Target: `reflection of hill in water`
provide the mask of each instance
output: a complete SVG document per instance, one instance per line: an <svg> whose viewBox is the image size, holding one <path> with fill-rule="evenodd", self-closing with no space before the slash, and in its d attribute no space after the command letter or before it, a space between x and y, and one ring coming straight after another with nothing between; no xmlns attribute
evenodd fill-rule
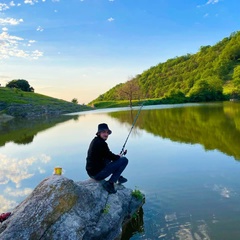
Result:
<svg viewBox="0 0 240 240"><path fill-rule="evenodd" d="M28 120L14 119L6 122L2 122L0 125L0 146L4 146L7 142L13 142L19 144L26 144L31 143L38 132L41 132L58 124L59 123L72 119L77 117L69 116L59 116L56 118L45 118L34 120Z"/></svg>
<svg viewBox="0 0 240 240"><path fill-rule="evenodd" d="M195 144L201 144L208 150L218 149L220 151L239 160L240 160L240 146L239 142L240 138L240 103L224 102L225 103L203 105L164 109L142 110L141 114L136 124L140 128L146 130L146 131L164 138L168 138L174 141ZM128 122L132 124L132 118L130 112L115 113L110 113L111 116L119 119L123 122ZM134 117L138 111L133 111L133 115Z"/></svg>

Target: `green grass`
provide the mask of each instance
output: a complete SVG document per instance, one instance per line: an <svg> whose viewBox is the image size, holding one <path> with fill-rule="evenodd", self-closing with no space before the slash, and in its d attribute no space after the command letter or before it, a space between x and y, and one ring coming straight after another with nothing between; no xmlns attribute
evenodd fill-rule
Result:
<svg viewBox="0 0 240 240"><path fill-rule="evenodd" d="M82 105L58 99L40 94L35 93L31 92L25 92L18 89L12 89L4 87L0 87L0 114L7 114L16 117L25 117L27 116L38 117L46 114L43 109L47 109L51 113L48 115L54 115L75 112L91 110L94 109L86 105Z"/></svg>
<svg viewBox="0 0 240 240"><path fill-rule="evenodd" d="M95 108L108 108L123 107L127 107L131 104L129 104L129 100L124 100L119 101L117 100L115 101L102 101L91 103L93 104ZM133 100L132 102L132 106L138 106L142 105L143 102L144 104L145 105L151 105L164 104L168 104L177 103L179 102L174 102L171 100L166 99L162 98L156 98L154 99L137 100Z"/></svg>
<svg viewBox="0 0 240 240"><path fill-rule="evenodd" d="M108 204L107 203L104 209L103 210L104 215L105 214L109 213L110 209L110 205Z"/></svg>
<svg viewBox="0 0 240 240"><path fill-rule="evenodd" d="M95 108L109 108L122 107L126 107L130 106L129 100L123 100L119 101L115 100L117 101L103 101L95 102L93 103ZM152 99L154 100L149 99L147 100L133 100L132 102L132 106L140 106L144 101L144 105L148 105L159 104L161 100L159 99Z"/></svg>
<svg viewBox="0 0 240 240"><path fill-rule="evenodd" d="M55 104L68 103L68 102L63 100L54 98L39 94L31 92L25 92L18 89L13 89L2 87L0 87L0 102L3 102L7 104L14 104L12 103L21 104L29 104L31 103L36 105L40 105Z"/></svg>
<svg viewBox="0 0 240 240"><path fill-rule="evenodd" d="M136 187L136 189L132 191L132 196L138 199L139 200L144 200L144 198L145 198L143 193L138 189Z"/></svg>

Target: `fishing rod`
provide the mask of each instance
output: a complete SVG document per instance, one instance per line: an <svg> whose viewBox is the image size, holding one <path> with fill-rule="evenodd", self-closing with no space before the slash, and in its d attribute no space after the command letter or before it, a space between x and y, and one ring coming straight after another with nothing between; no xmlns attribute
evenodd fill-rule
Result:
<svg viewBox="0 0 240 240"><path fill-rule="evenodd" d="M138 111L137 115L136 115L131 128L127 137L123 145L122 149L120 153L120 155L125 155L127 152L127 150L124 150L127 142L132 130L133 129L136 122L140 114L142 108L144 104L144 101Z"/></svg>

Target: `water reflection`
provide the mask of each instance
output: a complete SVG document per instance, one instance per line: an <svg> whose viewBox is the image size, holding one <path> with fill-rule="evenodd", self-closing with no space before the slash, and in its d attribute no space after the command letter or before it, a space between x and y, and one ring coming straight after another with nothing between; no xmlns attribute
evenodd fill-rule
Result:
<svg viewBox="0 0 240 240"><path fill-rule="evenodd" d="M19 199L22 199L27 196L31 193L33 189L28 187L23 187L22 189L21 183L25 180L32 178L36 174L41 174L46 173L42 165L47 165L50 160L50 157L43 154L37 157L36 156L23 159L6 157L6 155L0 154L0 187L2 194L0 197L1 206L0 204L0 212L4 212L9 210L16 206Z"/></svg>
<svg viewBox="0 0 240 240"><path fill-rule="evenodd" d="M240 192L240 165L234 158L239 160L240 148L238 143L240 138L240 105L228 102L215 104L201 104L177 106L147 106L143 108L129 139L127 146L129 159L129 165L125 172L128 181L125 186L133 189L137 187L146 195L146 202L136 221L126 228L124 239L165 239L223 239L234 240L239 238L240 206L239 208ZM61 119L51 123L40 122L31 126L31 121L21 125L7 125L8 132L1 126L0 144L2 144L0 156L0 212L11 211L13 207L24 199L36 186L42 180L53 173L53 168L59 165L63 168L65 176L76 181L86 180L87 176L85 169L86 152L100 122L107 122L113 131L108 143L113 151L119 151L130 130L135 117L138 112L138 108L132 111L124 109L112 111L80 113L78 121L69 121L65 119L61 125ZM23 136L20 134L29 132L34 137L31 144L21 144Z"/></svg>
<svg viewBox="0 0 240 240"><path fill-rule="evenodd" d="M4 121L0 122L0 147L5 145L8 142L13 142L19 144L28 144L32 142L34 138L38 133L46 130L62 122L69 121L67 120L74 119L78 120L78 116L71 116L63 115L63 116L51 118L46 118L30 120L17 119L13 119L5 122Z"/></svg>
<svg viewBox="0 0 240 240"><path fill-rule="evenodd" d="M193 106L176 108L154 109L145 111L143 110L136 124L137 127L155 135L170 139L178 142L196 144L200 144L204 146L206 150L212 150L216 149L230 156L233 156L236 160L240 160L240 145L238 144L240 137L240 103L225 102L223 103L205 104ZM108 114L122 122L127 122L132 125L133 119L133 114L127 111L125 112L113 112ZM137 114L136 110L134 114Z"/></svg>
<svg viewBox="0 0 240 240"><path fill-rule="evenodd" d="M144 228L143 213L143 208L141 207L138 211L129 221L123 228L123 233L121 237L121 240L128 240L135 235L140 234L144 232Z"/></svg>

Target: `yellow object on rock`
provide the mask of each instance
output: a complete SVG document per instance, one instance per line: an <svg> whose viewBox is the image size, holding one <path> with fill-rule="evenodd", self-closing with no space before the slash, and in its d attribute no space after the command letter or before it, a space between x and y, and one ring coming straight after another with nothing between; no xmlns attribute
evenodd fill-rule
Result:
<svg viewBox="0 0 240 240"><path fill-rule="evenodd" d="M62 173L62 168L60 167L55 167L54 170L54 174L57 175L61 175Z"/></svg>

